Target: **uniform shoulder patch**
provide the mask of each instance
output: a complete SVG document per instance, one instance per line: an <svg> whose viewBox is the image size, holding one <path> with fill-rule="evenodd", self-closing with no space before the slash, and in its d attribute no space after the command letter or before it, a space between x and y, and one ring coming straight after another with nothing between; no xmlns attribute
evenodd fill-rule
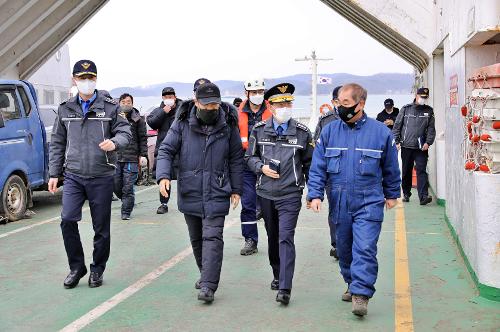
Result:
<svg viewBox="0 0 500 332"><path fill-rule="evenodd" d="M106 97L104 100L109 103L116 105L117 105L117 103L114 99Z"/></svg>
<svg viewBox="0 0 500 332"><path fill-rule="evenodd" d="M301 129L307 132L310 132L309 128L306 125L299 122L297 122L297 128Z"/></svg>
<svg viewBox="0 0 500 332"><path fill-rule="evenodd" d="M254 128L260 127L266 124L266 121L261 121L257 123L254 125Z"/></svg>

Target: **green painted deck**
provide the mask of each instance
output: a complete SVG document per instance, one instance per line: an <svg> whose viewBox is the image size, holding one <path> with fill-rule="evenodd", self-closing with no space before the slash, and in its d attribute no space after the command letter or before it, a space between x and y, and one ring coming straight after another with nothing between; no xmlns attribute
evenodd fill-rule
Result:
<svg viewBox="0 0 500 332"><path fill-rule="evenodd" d="M395 331L395 210L387 212L379 245L379 274L376 294L370 302L368 315L362 320L351 314L351 304L340 301L340 295L346 290L337 264L329 255L329 233L326 218L326 204L319 215L303 208L296 232L297 261L291 304L284 308L275 301L275 292L268 288L273 275L267 261L267 243L263 223L259 223L261 241L258 254L246 257L238 255L242 242L239 223L239 208L226 218L224 259L221 283L213 305L205 305L198 301L194 283L199 276L192 254L174 257L190 247L183 215L177 211L174 198L168 215L158 216L155 212L158 205L157 187L149 187L138 193L132 221L120 221L118 201L113 203L111 256L104 277L104 285L96 289L88 288L85 277L77 288L68 291L61 286L68 270L59 224L60 194L53 196L47 193L36 194L34 218L0 226L0 331L52 331L64 328L104 303L166 262L164 273L139 290L94 319L85 320L83 330L92 331L166 331ZM443 208L434 204L422 208L414 201L404 205L413 323L409 321L396 329L402 331L494 331L500 331L500 303L480 298L446 226ZM89 212L85 211L80 226L88 266L91 260L92 232Z"/></svg>

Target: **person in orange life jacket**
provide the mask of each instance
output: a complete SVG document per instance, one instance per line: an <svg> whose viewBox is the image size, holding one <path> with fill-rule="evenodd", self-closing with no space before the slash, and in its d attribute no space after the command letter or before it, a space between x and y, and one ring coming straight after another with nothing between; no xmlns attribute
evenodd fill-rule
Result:
<svg viewBox="0 0 500 332"><path fill-rule="evenodd" d="M271 283L271 290L279 290L275 300L287 306L290 300L295 263L295 251L294 238L298 217L302 204L302 196L308 174L314 148L312 140L312 135L307 126L293 119L293 94L295 87L289 83L282 83L273 87L266 92L265 99L269 101L269 108L273 115L268 119L254 125L249 141L249 146L245 155L245 159L250 169L258 175L257 194L261 200L261 204L268 240L268 255L274 278Z"/></svg>
<svg viewBox="0 0 500 332"><path fill-rule="evenodd" d="M244 83L245 92L247 97L240 105L238 112L240 134L244 150L248 149L248 138L255 124L261 121L266 120L273 115L269 110L267 101L264 101L265 83L263 79L250 79ZM241 198L242 208L240 216L242 235L245 240L244 245L240 252L241 255L251 255L258 252L257 243L258 245L258 235L257 220L260 219L257 213L259 200L256 193L256 174L249 169L246 164L243 176L243 194Z"/></svg>

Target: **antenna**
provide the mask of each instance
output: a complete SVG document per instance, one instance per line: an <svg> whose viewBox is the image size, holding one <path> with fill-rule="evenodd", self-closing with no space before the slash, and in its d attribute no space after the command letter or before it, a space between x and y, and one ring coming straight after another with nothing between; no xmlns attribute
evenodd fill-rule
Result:
<svg viewBox="0 0 500 332"><path fill-rule="evenodd" d="M318 119L317 96L317 87L318 75L317 73L318 61L330 61L334 59L330 58L317 58L315 50L313 50L310 57L306 56L303 58L298 58L294 61L310 61L311 63L312 75L311 79L312 87L312 109L311 116L309 122L309 126L313 131L316 126Z"/></svg>

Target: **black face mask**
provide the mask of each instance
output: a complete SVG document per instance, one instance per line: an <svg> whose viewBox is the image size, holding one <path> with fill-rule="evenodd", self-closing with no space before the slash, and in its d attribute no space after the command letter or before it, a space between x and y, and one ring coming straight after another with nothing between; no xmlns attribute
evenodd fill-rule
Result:
<svg viewBox="0 0 500 332"><path fill-rule="evenodd" d="M350 107L345 107L341 105L338 108L338 112L340 119L346 122L352 119L357 113L355 110L359 103L356 104Z"/></svg>
<svg viewBox="0 0 500 332"><path fill-rule="evenodd" d="M219 110L208 110L197 108L196 111L196 115L199 120L206 125L213 125L216 121L218 117L219 113Z"/></svg>

